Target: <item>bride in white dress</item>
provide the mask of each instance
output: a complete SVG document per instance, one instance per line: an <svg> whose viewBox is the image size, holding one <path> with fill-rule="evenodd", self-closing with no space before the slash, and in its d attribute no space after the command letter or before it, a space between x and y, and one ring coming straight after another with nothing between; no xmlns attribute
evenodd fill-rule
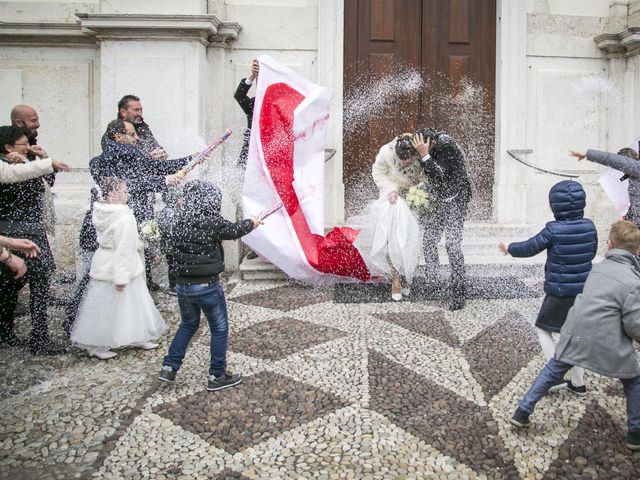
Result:
<svg viewBox="0 0 640 480"><path fill-rule="evenodd" d="M111 349L126 346L138 347L147 350L155 348L159 345L150 341L162 336L167 327L146 287L144 267L139 251L140 245L136 222L132 211L127 205L128 192L126 183L122 180L107 177L100 182L105 202L94 202L92 221L96 228L99 247L92 259L89 283L71 332L71 340L73 344L87 350L90 356L106 359L117 356Z"/></svg>
<svg viewBox="0 0 640 480"><path fill-rule="evenodd" d="M372 167L372 176L379 190L379 199L368 205L363 215L358 217L357 222L362 225L362 229L355 242L372 273L390 279L392 287L392 300L398 301L408 294L418 262L421 244L422 234L417 216L400 194L403 189L408 189L426 181L419 159L411 144L412 134L402 134L381 148Z"/></svg>

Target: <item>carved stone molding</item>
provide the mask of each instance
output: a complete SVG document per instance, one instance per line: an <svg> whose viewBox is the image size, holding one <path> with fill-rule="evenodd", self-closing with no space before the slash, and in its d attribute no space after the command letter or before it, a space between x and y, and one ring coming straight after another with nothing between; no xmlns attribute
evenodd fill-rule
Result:
<svg viewBox="0 0 640 480"><path fill-rule="evenodd" d="M604 50L609 58L634 56L640 54L640 27L630 27L618 33L606 33L600 35L594 38L599 49Z"/></svg>
<svg viewBox="0 0 640 480"><path fill-rule="evenodd" d="M213 15L151 15L129 14L97 14L77 13L82 32L99 40L147 40L196 41L206 46L227 46L238 38L238 35L242 28L237 22L223 22Z"/></svg>
<svg viewBox="0 0 640 480"><path fill-rule="evenodd" d="M221 47L228 47L236 40L242 29L241 25L235 22L223 22L213 15L155 15L97 14L77 13L77 24L67 23L32 23L0 22L0 45L37 46L95 46L102 40L151 40L196 41L206 46Z"/></svg>
<svg viewBox="0 0 640 480"><path fill-rule="evenodd" d="M57 45L66 46L89 46L97 44L95 38L85 35L82 31L79 25L64 23L14 23L0 22L0 45L35 46L53 46Z"/></svg>

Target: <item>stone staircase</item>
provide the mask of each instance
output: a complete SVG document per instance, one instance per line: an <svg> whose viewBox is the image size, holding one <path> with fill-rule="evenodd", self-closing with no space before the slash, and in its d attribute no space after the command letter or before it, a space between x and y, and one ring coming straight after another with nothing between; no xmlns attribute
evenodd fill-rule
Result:
<svg viewBox="0 0 640 480"><path fill-rule="evenodd" d="M528 225L516 224L502 224L471 222L466 222L463 243L463 250L465 257L465 263L474 270L483 270L488 276L499 275L506 271L518 270L524 273L542 273L541 269L546 260L546 251L532 258L514 258L501 254L498 248L500 239L506 243L523 240L528 238L538 231ZM245 257L240 264L239 270L242 278L246 280L279 280L289 278L286 274L270 263L260 258L250 260ZM442 265L448 265L448 258L443 239L438 246L440 261ZM424 264L424 259L420 258L420 265ZM350 226L357 227L346 222Z"/></svg>

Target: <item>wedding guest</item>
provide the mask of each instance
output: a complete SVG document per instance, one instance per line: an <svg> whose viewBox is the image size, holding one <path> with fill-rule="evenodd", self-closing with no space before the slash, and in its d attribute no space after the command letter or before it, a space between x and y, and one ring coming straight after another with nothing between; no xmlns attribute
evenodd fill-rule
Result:
<svg viewBox="0 0 640 480"><path fill-rule="evenodd" d="M640 226L640 163L637 159L621 154L616 154L595 150L587 150L586 153L571 151L570 155L577 158L580 161L586 158L587 160L604 165L623 172L629 181L628 190L630 205L627 215L629 219L635 222ZM631 152L636 153L631 148Z"/></svg>
<svg viewBox="0 0 640 480"><path fill-rule="evenodd" d="M594 266L586 281L582 294L578 296L561 331L560 337L554 353L536 379L531 388L520 402L511 420L512 424L520 428L528 427L537 402L555 385L561 382L568 370L579 366L608 377L620 379L627 402L627 447L632 450L640 450L640 370L634 340L640 341L640 265L636 257L640 252L640 231L632 221L618 221L612 225L609 236L608 251L603 261Z"/></svg>
<svg viewBox="0 0 640 480"><path fill-rule="evenodd" d="M107 128L106 137L106 145L102 153L90 161L90 171L94 181L103 176L119 178L127 181L130 190L129 199L129 205L133 211L138 225L153 218L154 209L153 194L157 192L166 192L169 186L176 185L183 178L176 173L191 160L191 156L173 160L154 160L138 146L139 138L133 124L122 119L118 119L111 122ZM152 254L148 247L145 251L145 263L147 282L149 289L154 291L159 289L159 285L153 281L151 272Z"/></svg>
<svg viewBox="0 0 640 480"><path fill-rule="evenodd" d="M99 247L92 257L89 282L70 335L73 344L87 350L89 355L105 360L116 356L112 349L128 346L137 347L146 350L157 348L158 344L152 342L164 333L166 326L147 289L144 278L144 269L139 251L140 247L136 222L133 212L127 205L128 191L126 181L104 176L100 181L103 201L95 202L93 208L93 223L96 229Z"/></svg>
<svg viewBox="0 0 640 480"><path fill-rule="evenodd" d="M255 58L252 62L250 76L242 79L238 85L234 95L234 98L245 114L247 121L247 127L244 132L242 148L237 163L241 168L245 168L247 159L251 132L252 121L255 99L254 97L249 97L248 92L259 74L259 63Z"/></svg>
<svg viewBox="0 0 640 480"><path fill-rule="evenodd" d="M592 221L584 217L584 209L586 205L586 194L581 184L575 181L565 180L554 185L549 192L549 204L556 220L547 223L537 235L523 242L516 242L506 245L500 241L499 248L505 255L509 254L514 257L531 257L547 249L547 260L545 264L545 275L544 290L546 294L535 324L540 345L547 361L552 358L556 347L552 334L560 331L577 296L582 292L597 251L597 230ZM572 379L567 381L563 380L550 388L551 392L565 388L577 395L582 396L586 395L586 387L584 383L584 369L576 367L572 369Z"/></svg>
<svg viewBox="0 0 640 480"><path fill-rule="evenodd" d="M0 185L0 234L21 237L35 243L40 250L40 254L34 257L24 257L28 272L25 276L18 279L3 266L0 270L0 282L2 286L2 295L0 295L0 321L3 339L13 339L14 314L19 292L28 281L30 288L30 309L32 328L29 343L31 354L55 354L64 352L64 348L52 342L49 336L47 308L51 278L55 266L45 228L45 181L53 183L55 174L15 183ZM0 162L7 162L6 157L14 152L25 157L33 150L28 141L29 130L10 126L0 127ZM46 157L46 152L41 148L36 151Z"/></svg>
<svg viewBox="0 0 640 480"><path fill-rule="evenodd" d="M161 381L173 383L185 357L188 345L199 327L201 312L206 316L211 334L211 354L207 390L214 391L234 386L242 382L242 375L228 372L226 359L228 335L228 315L226 302L219 276L224 270L224 254L221 240L234 240L246 235L262 223L259 219L248 219L232 224L220 215L221 201L221 192L213 183L197 180L186 184L183 190L183 202L176 214L172 229L163 231L174 257L174 264L181 321L167 354L164 358L159 377Z"/></svg>

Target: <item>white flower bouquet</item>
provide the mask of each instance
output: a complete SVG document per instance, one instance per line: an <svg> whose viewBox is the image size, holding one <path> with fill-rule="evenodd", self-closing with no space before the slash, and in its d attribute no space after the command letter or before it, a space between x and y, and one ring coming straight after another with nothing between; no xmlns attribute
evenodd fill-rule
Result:
<svg viewBox="0 0 640 480"><path fill-rule="evenodd" d="M420 182L419 184L409 187L401 188L399 194L405 201L411 210L418 215L423 215L429 213L433 208L433 202L432 198L429 194L424 183Z"/></svg>
<svg viewBox="0 0 640 480"><path fill-rule="evenodd" d="M157 222L154 220L149 220L144 222L140 226L140 234L143 240L148 243L153 243L159 241L161 236L159 228Z"/></svg>

